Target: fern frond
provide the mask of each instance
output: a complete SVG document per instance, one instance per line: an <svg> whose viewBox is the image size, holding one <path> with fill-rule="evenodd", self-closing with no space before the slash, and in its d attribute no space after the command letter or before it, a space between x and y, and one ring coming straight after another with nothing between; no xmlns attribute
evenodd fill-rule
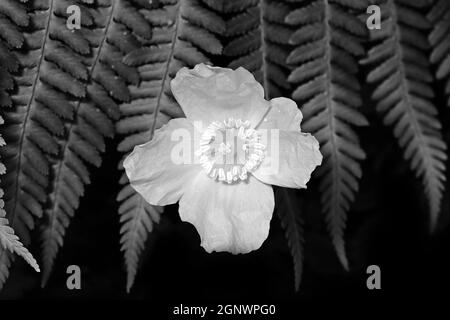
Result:
<svg viewBox="0 0 450 320"><path fill-rule="evenodd" d="M46 216L41 226L43 258L43 285L47 281L58 249L62 244L65 231L83 193L84 184L89 183L89 173L87 164L100 165L101 159L100 154L104 149L104 136L113 136L114 130L113 120L118 118L119 112L117 103L129 100L128 84L137 84L139 80L137 71L122 62L123 56L137 47L138 39L151 38L151 27L139 10L141 7L127 0L76 1L44 0L13 1L7 0L0 5L0 24L5 25L5 20L18 31L3 36L8 50L3 50L4 43L0 44L1 57L7 56L3 52L12 53L18 63L11 63L15 88L11 97L12 108L5 112L6 125L4 131L8 144L1 152L10 171L3 182L8 219L24 241L28 242L28 230L34 228L34 217ZM69 30L66 26L66 7L71 4L77 4L81 10L81 30ZM0 270L7 270L11 262L3 249L0 253Z"/></svg>
<svg viewBox="0 0 450 320"><path fill-rule="evenodd" d="M427 55L429 44L426 35L429 29L429 24L422 11L426 10L428 1L417 1L413 3L405 0L389 0L382 3L382 12L386 13L382 25L383 33L374 32L373 36L377 43L370 49L368 58L365 62L375 65L368 76L368 81L378 84L372 96L377 102L377 110L384 115L385 124L394 126L394 134L403 150L405 159L410 160L411 168L422 180L429 203L431 221L430 225L432 230L436 226L444 187L447 153L447 148L440 132L441 124L437 116L437 108L432 104L433 92L431 85L433 77L430 71Z"/></svg>
<svg viewBox="0 0 450 320"><path fill-rule="evenodd" d="M131 102L120 105L121 117L116 126L117 132L126 136L119 144L118 150L127 154L137 145L147 142L152 138L154 131L173 118L182 117L183 113L170 92L170 82L180 68L184 66L191 66L208 60L207 54L221 54L222 46L216 34L224 31L225 25L221 18L201 2L196 0L161 0L159 6L145 13L145 17L154 28L152 40L144 42L143 47L128 54L124 59L125 63L131 66L139 66L139 72L142 83L138 86L130 86ZM131 289L135 278L139 256L147 237L146 233L151 231L152 222L157 222L162 209L148 205L142 197L133 190L124 174L120 182L125 185L117 199L121 203L119 211L122 223L121 234L122 250L124 254L127 273L127 291ZM118 167L123 170L122 162Z"/></svg>
<svg viewBox="0 0 450 320"><path fill-rule="evenodd" d="M1 64L1 56L0 58L0 107L10 107L12 103L9 92L13 89L14 83L12 76L6 68L6 67ZM2 44L0 40L0 56L2 53Z"/></svg>
<svg viewBox="0 0 450 320"><path fill-rule="evenodd" d="M18 62L16 57L12 51L12 49L4 40L0 38L0 107L12 107L12 101L10 97L10 92L14 87L14 81L11 73L18 70Z"/></svg>
<svg viewBox="0 0 450 320"><path fill-rule="evenodd" d="M287 79L296 86L292 96L300 105L305 119L302 125L306 132L311 132L319 141L324 160L319 172L321 179L320 183L322 206L335 249L344 268L348 270L348 262L345 252L344 232L347 213L359 187L359 181L362 175L360 162L365 156L353 127L366 125L367 121L358 109L362 103L359 92L361 88L357 78L358 66L357 58L365 53L361 42L366 35L366 27L356 16L367 9L368 1L352 0L316 0L306 4L302 4L287 15L286 22L297 27L290 39L290 44L295 46L287 58L287 62L293 64L295 68Z"/></svg>
<svg viewBox="0 0 450 320"><path fill-rule="evenodd" d="M217 3L223 2L222 10L226 13L232 11L233 15L226 23L224 55L230 57L229 67L234 69L241 66L252 72L257 80L263 85L267 97L271 98L282 96L284 92L290 88L287 78L290 69L286 67L286 58L288 54L289 39L291 31L284 21L285 16L290 12L291 7L282 1L264 0L258 1L243 1L241 2L217 1Z"/></svg>
<svg viewBox="0 0 450 320"><path fill-rule="evenodd" d="M253 73L257 81L262 84L267 99L285 95L291 87L287 79L291 68L285 63L291 46L289 42L292 30L285 22L285 17L292 9L287 1L261 0L235 1L220 0L221 1L206 1L211 7L231 17L226 22L226 31L224 35L224 55L229 57L229 67L235 69L242 66ZM300 283L302 268L302 245L299 230L299 225L292 214L294 209L287 204L288 208L283 207L278 210L283 228L285 229L288 242L293 257L295 276L295 286L297 290ZM276 203L285 201L284 197L288 191L279 191L281 200Z"/></svg>
<svg viewBox="0 0 450 320"><path fill-rule="evenodd" d="M124 253L125 264L127 271L127 292L130 291L136 276L140 253L144 248L145 242L149 233L152 232L154 222L158 223L162 212L162 208L149 205L128 183L118 195L117 200L121 203L119 210L121 227L120 231L121 237L121 249Z"/></svg>
<svg viewBox="0 0 450 320"><path fill-rule="evenodd" d="M438 80L444 80L446 84L445 89L445 93L448 97L447 104L450 108L450 2L443 0L435 0L434 4L427 17L434 27L430 33L428 38L432 48L432 52L430 58L431 63L437 65L436 76Z"/></svg>
<svg viewBox="0 0 450 320"><path fill-rule="evenodd" d="M14 83L11 72L16 72L19 67L18 61L13 51L21 48L23 44L24 40L23 34L21 32L21 27L27 27L29 24L29 18L24 4L14 0L5 0L0 3L0 70L1 77L0 80L0 107L11 107L12 103L9 91L13 89Z"/></svg>
<svg viewBox="0 0 450 320"><path fill-rule="evenodd" d="M35 197L29 194L40 188L30 185L24 190L14 190L14 183L20 179L26 184L29 180L29 176L35 174L39 182L43 184L41 172L46 169L41 157L41 153L32 146L27 154L27 158L23 162L31 163L29 159L35 158L33 167L29 165L25 174L19 176L17 169L17 156L16 141L20 138L15 134L22 129L20 122L23 116L20 112L11 117L9 109L4 109L3 115L8 125L0 127L2 134L8 144L0 149L0 153L5 164L9 169L1 183L4 192L5 210L6 214L4 218L18 234L26 245L29 241L28 228L34 227L34 216L40 216L41 212ZM0 107L14 107L17 93L16 87L17 85L16 76L19 72L20 66L19 57L22 53L25 45L25 36L24 31L29 25L31 20L27 12L28 1L5 0L0 3L0 71L1 75L0 86ZM0 246L0 290L9 275L9 268L13 260L13 255L4 246ZM20 204L13 206L10 198L21 198ZM36 140L41 138L40 132L36 132Z"/></svg>
<svg viewBox="0 0 450 320"><path fill-rule="evenodd" d="M70 118L62 116L64 123L64 130L56 130L50 126L46 126L53 134L62 136L57 140L59 153L51 159L52 171L51 192L47 199L45 214L46 219L41 228L42 235L43 269L42 285L44 286L48 280L58 249L62 246L66 228L79 205L79 198L84 194L84 185L90 183L88 166L93 165L99 167L101 163L101 153L105 151L104 137L112 137L114 133L114 122L119 116L118 103L129 101L130 95L127 84L138 84L139 80L136 68L129 67L122 62L124 55L136 48L138 38L151 39L151 27L139 10L144 9L127 0L104 0L97 6L84 6L85 17L93 17L85 22L91 28L84 31L93 33L85 38L89 44L89 55L79 61L77 55L67 49L60 57L47 53L47 59L51 59L76 81L83 83L80 87L85 93L83 97L76 96L72 98L73 111ZM68 60L72 65L66 64Z"/></svg>
<svg viewBox="0 0 450 320"><path fill-rule="evenodd" d="M6 213L3 207L3 200L0 200L0 244L3 250L8 250L12 253L15 253L23 258L36 272L40 272L37 262L27 248L22 244L17 235L15 235L14 231L9 225L8 221L6 217ZM8 272L6 269L6 274L0 271L0 281L4 282L5 280L4 275L8 276ZM3 190L0 189L0 199L3 195Z"/></svg>
<svg viewBox="0 0 450 320"><path fill-rule="evenodd" d="M295 289L298 291L300 284L303 271L303 241L304 243L303 235L302 220L301 222L300 213L301 207L294 189L277 188L275 192L278 207L277 212L281 222L281 224L286 234L286 238L293 258L295 281Z"/></svg>
<svg viewBox="0 0 450 320"><path fill-rule="evenodd" d="M22 257L36 272L40 272L37 262L32 255L24 245L20 242L19 237L15 235L14 230L10 227L7 219L6 218L6 213L2 207L0 207L0 244L4 250L8 250L12 253L13 252ZM3 191L0 191L0 194L3 195ZM2 278L2 281L6 280Z"/></svg>
<svg viewBox="0 0 450 320"><path fill-rule="evenodd" d="M38 272L40 272L39 267L36 261L32 255L24 246L19 239L19 237L15 234L14 229L9 226L8 218L7 220L6 216L6 212L4 209L4 203L3 199L4 193L0 187L0 248L11 253L15 253L20 256L31 266ZM8 269L0 268L0 282L4 283L9 273ZM6 168L3 163L0 162L0 175L5 174ZM6 144L3 138L0 134L0 147L2 147ZM4 124L4 119L0 116L0 125Z"/></svg>

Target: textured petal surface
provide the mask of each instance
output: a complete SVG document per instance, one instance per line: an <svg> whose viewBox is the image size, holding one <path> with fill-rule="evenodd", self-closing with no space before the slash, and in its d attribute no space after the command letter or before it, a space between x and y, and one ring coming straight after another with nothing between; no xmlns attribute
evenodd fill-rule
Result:
<svg viewBox="0 0 450 320"><path fill-rule="evenodd" d="M176 99L182 108L187 118L193 121L203 121L205 126L214 121L222 121L230 118L248 120L255 126L259 123L262 118L269 108L269 102L264 99L264 91L262 87L250 72L241 67L235 70L225 68L211 67L203 64L199 64L193 69L183 68L179 70L176 76L171 82L172 91Z"/></svg>
<svg viewBox="0 0 450 320"><path fill-rule="evenodd" d="M156 131L154 137L150 142L135 147L133 151L124 161L124 166L132 187L143 196L146 201L153 205L166 205L176 203L185 191L187 185L186 181L192 180L202 169L195 161L192 157L194 153L194 148L195 130L191 122L184 118L170 120L168 124Z"/></svg>
<svg viewBox="0 0 450 320"><path fill-rule="evenodd" d="M274 197L272 187L250 177L248 181L230 185L210 179L204 173L200 173L193 182L190 189L181 197L179 209L180 216L183 221L189 222L195 226L201 238L201 244L207 252L218 251L227 251L235 254L240 253L247 253L260 247L267 237L274 208Z"/></svg>
<svg viewBox="0 0 450 320"><path fill-rule="evenodd" d="M299 131L290 131L280 130L278 139L270 142L266 156L258 168L252 174L261 181L268 184L292 188L306 188L306 184L310 179L311 174L316 167L322 163L322 155L319 150L319 144L317 140L309 134L303 133Z"/></svg>
<svg viewBox="0 0 450 320"><path fill-rule="evenodd" d="M274 98L275 99L270 100L270 104L271 108L261 123L258 127L260 129L270 129L291 130L300 131L300 124L303 118L303 116L297 105L293 100L284 97Z"/></svg>

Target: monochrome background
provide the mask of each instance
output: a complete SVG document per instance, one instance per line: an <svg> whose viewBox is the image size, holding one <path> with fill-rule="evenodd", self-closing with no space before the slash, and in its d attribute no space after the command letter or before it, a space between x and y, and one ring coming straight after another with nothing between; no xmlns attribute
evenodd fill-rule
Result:
<svg viewBox="0 0 450 320"><path fill-rule="evenodd" d="M121 131L112 139L107 139L101 168L90 168L92 184L86 186L84 194L64 237L64 246L60 249L47 285L41 289L39 276L30 271L30 267L18 258L13 265L10 276L0 294L1 299L148 299L169 304L195 302L244 302L267 303L277 301L292 303L328 299L353 301L371 299L392 300L399 296L431 298L445 292L450 285L450 206L449 187L442 192L441 211L435 231L430 235L429 203L420 176L416 177L404 155L391 127L383 124L384 114L376 111L377 105L372 96L379 83L367 82L367 77L374 68L373 63L361 64L354 77L360 82L361 107L357 110L369 120L370 126L352 127L367 158L360 162L363 174L354 200L346 214L347 226L345 230L346 249L350 267L349 272L343 269L334 250L323 211L323 193L320 188L321 178L315 173L306 190L297 191L295 200L300 203L297 213L303 222L303 271L299 291L295 290L292 254L278 215L274 213L269 236L260 250L244 255L233 255L226 253L207 253L200 247L198 234L192 225L180 221L177 204L166 207L160 222L149 235L140 258L138 274L130 293L126 292L126 276L120 244L117 195L122 187L118 182L123 173L116 168L125 154L116 150L124 137ZM447 82L450 76L444 72L444 77L436 77L428 84L435 94L429 99L438 113L432 117L443 126L439 131L445 144L450 145L450 133ZM245 9L222 13L222 18L229 22L242 11L252 14L260 14L258 8L278 2L293 10L315 3L345 10L347 1L339 0L293 1L247 0ZM403 17L413 10L423 17L437 6L450 16L450 5L445 1L418 0L417 6L405 0L365 1L354 0L367 6L372 3L395 5L397 16L405 18L408 29L412 21ZM226 48L234 39L226 33L216 36L225 46L224 54L208 54L200 43L199 48L216 66L234 66L241 57ZM77 264L81 268L82 290L68 290L66 286L66 267ZM381 270L381 290L368 290L366 267L377 264ZM297 67L286 64L278 69L267 69L272 82L278 82L280 68L286 77ZM282 50L271 53L270 64L276 64L290 47L281 43ZM272 84L275 95L291 96L293 89ZM363 5L351 5L347 14L364 17ZM27 246L39 261L40 241L33 241ZM420 57L411 56L403 66L406 70L412 65L424 63ZM221 0L203 1L218 15ZM246 41L250 44L254 26L243 27L243 35L250 35ZM375 45L367 39L360 44L368 52ZM450 59L440 61L442 70L450 70ZM444 13L441 22L450 35L450 19L446 22ZM431 32L433 25L430 21L430 26L417 28L424 34ZM39 239L40 228L31 231L31 239ZM425 56L430 56L435 48L431 45L422 52ZM439 64L430 64L429 69L434 75L439 69ZM260 43L247 51L262 51ZM329 25L346 24L338 19ZM160 1L156 6L174 2L178 1ZM405 36L405 47L410 46L410 39ZM193 34L182 41L192 41ZM301 106L309 101L297 101ZM450 41L448 34L442 41ZM383 12L383 21L389 18ZM266 41L272 46L273 38ZM293 88L301 85L294 81ZM327 59L318 55L317 60ZM448 181L448 169L444 174ZM332 60L333 65L341 62Z"/></svg>
<svg viewBox="0 0 450 320"><path fill-rule="evenodd" d="M200 301L252 301L264 303L272 301L315 301L319 298L365 300L381 299L386 300L411 297L427 299L444 296L450 283L450 261L448 253L450 242L449 193L445 193L441 225L432 237L427 228L426 204L417 201L421 191L416 180L410 175L408 166L400 161L402 155L393 140L386 145L380 142L392 140L390 132L379 122L376 127L364 133L363 146L369 148L376 145L372 159L365 162L365 172L360 193L350 212L347 237L351 272L344 271L337 260L323 223L319 208L314 207L303 213L305 220L305 264L300 291L295 293L293 282L292 261L278 218L274 216L269 237L260 250L244 255L235 256L225 253L208 254L199 245L199 237L194 227L180 221L176 204L169 207L161 223L149 238L135 285L130 294L126 294L124 287L126 277L123 268L122 256L118 248L118 219L110 212L116 212L117 206L114 196L118 189L114 183L120 175L115 166L121 155L114 151L114 143L110 142L108 147L111 157L106 158L101 169L94 173L93 180L67 234L66 242L55 266L55 273L45 289L39 288L39 279L20 260L0 296L7 299L25 298L30 299L103 299L108 298L161 300L169 304ZM66 289L66 267L72 264L80 265L82 272L82 291ZM366 285L366 267L373 264L380 266L382 291L368 291ZM450 132L447 125L446 136L449 143ZM381 154L374 154L380 148L384 149Z"/></svg>

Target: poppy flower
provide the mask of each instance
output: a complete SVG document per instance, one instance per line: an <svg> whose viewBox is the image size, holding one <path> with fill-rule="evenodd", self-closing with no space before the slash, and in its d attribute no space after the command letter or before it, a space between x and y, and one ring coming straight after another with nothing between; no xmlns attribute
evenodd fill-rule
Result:
<svg viewBox="0 0 450 320"><path fill-rule="evenodd" d="M274 194L272 185L291 188L305 188L314 169L321 164L322 158L317 140L309 134L300 132L302 115L295 102L286 98L275 98L269 101L264 99L264 90L251 73L241 67L235 70L199 64L192 69L181 68L171 82L172 93L187 117L173 119L155 132L153 138L147 143L137 146L123 163L131 185L149 204L163 206L179 202L180 219L194 225L200 236L202 245L207 252L224 251L235 253L247 253L260 247L267 237L274 208Z"/></svg>

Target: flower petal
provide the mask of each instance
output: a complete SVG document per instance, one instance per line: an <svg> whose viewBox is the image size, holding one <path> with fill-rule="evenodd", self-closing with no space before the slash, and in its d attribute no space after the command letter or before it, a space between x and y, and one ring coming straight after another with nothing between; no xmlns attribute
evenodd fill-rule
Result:
<svg viewBox="0 0 450 320"><path fill-rule="evenodd" d="M270 110L261 123L258 128L263 129L274 129L287 130L300 131L300 124L303 118L303 116L297 105L293 100L284 97L274 98L275 99L270 100L271 109Z"/></svg>
<svg viewBox="0 0 450 320"><path fill-rule="evenodd" d="M201 238L201 244L207 252L218 251L216 252L227 251L235 254L240 253L247 253L260 247L267 237L274 208L274 197L272 187L262 183L251 176L247 182L235 184L227 184L210 179L204 173L200 173L192 184L190 189L181 197L179 208L180 217L184 221L189 222L195 226Z"/></svg>
<svg viewBox="0 0 450 320"><path fill-rule="evenodd" d="M275 185L292 188L306 188L306 184L310 179L311 174L316 167L322 163L322 155L319 150L319 144L317 140L309 134L295 131L278 130L279 134L278 139L271 141L269 150L261 164L252 174L261 181L267 184Z"/></svg>
<svg viewBox="0 0 450 320"><path fill-rule="evenodd" d="M164 205L176 203L185 191L186 187L185 182L195 177L202 168L198 165L194 165L195 161L189 158L194 154L193 149L194 128L191 122L184 118L170 120L168 124L155 132L153 139L149 142L135 147L133 151L124 161L124 166L131 185L137 192L141 194L146 201L153 205ZM175 153L181 150L181 153Z"/></svg>
<svg viewBox="0 0 450 320"><path fill-rule="evenodd" d="M172 93L182 108L187 118L193 121L203 121L207 125L214 121L222 121L231 118L244 120L249 120L254 127L260 121L269 108L269 102L264 99L264 91L262 87L250 72L241 67L235 70L224 68L212 67L202 64L198 64L193 70L183 68L179 70L176 76L171 82Z"/></svg>

